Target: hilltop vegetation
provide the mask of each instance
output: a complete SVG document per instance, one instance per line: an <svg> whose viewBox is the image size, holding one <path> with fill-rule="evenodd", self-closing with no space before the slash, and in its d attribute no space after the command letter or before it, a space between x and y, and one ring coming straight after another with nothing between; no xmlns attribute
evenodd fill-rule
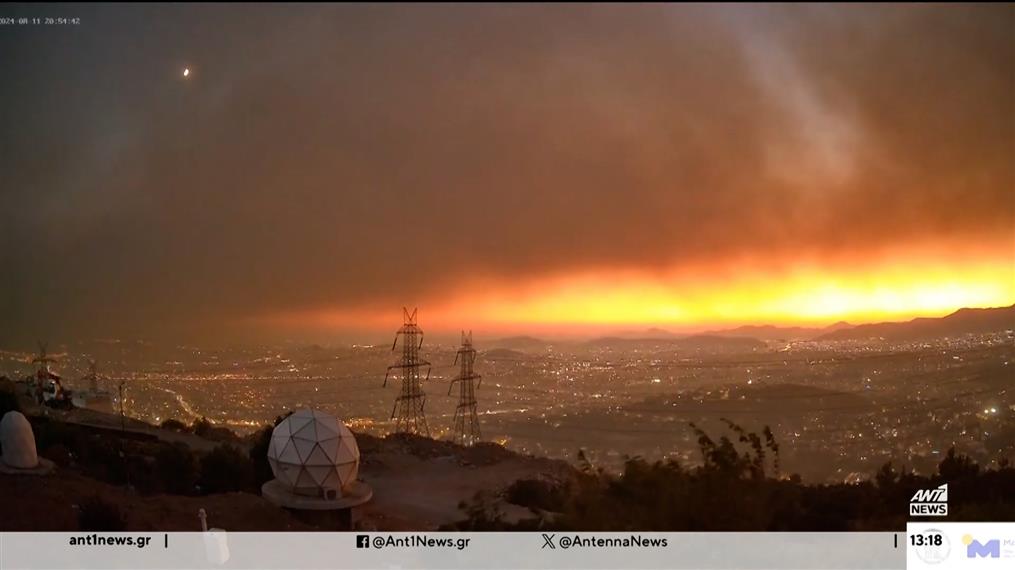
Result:
<svg viewBox="0 0 1015 570"><path fill-rule="evenodd" d="M722 435L717 441L693 425L704 462L698 467L686 467L674 461L648 462L639 458L628 459L622 474L609 473L584 461L575 478L561 485L535 480L519 481L503 493L508 502L530 509L530 517L508 521L492 496L480 496L462 506L467 519L447 528L463 530L668 531L904 531L910 498L918 490L950 484L950 521L1014 520L1015 516L1015 470L1005 460L997 470L981 470L973 461L950 450L933 476L918 476L888 462L867 483L805 486L798 477L781 475L779 467L779 447L768 429L758 436L727 420L732 436Z"/></svg>

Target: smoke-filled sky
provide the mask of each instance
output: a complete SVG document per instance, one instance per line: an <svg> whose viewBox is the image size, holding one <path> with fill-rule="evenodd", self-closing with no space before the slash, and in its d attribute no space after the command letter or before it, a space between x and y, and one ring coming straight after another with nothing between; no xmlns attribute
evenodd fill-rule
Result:
<svg viewBox="0 0 1015 570"><path fill-rule="evenodd" d="M7 16L80 18L80 25L0 26L1 81L0 340L10 343L116 336L177 339L332 338L398 327L402 305L419 305L423 329L552 332L649 325L679 329L741 323L827 323L941 315L963 306L997 306L1015 303L1015 6L401 5L9 6Z"/></svg>

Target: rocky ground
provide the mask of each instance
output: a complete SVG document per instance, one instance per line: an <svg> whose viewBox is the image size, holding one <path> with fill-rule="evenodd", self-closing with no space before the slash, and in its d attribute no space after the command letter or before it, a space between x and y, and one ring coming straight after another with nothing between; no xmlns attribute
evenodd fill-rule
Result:
<svg viewBox="0 0 1015 570"><path fill-rule="evenodd" d="M574 471L566 462L516 454L492 443L484 443L467 449L450 443L411 437L390 436L384 439L361 437L363 457L360 478L374 488L374 500L362 509L361 523L364 527L391 530L408 530L431 529L460 520L463 516L458 504L472 499L479 493L497 494L516 480L531 479L565 480ZM501 502L499 506L509 520L531 514L525 509Z"/></svg>
<svg viewBox="0 0 1015 570"><path fill-rule="evenodd" d="M79 531L78 514L82 504L96 497L119 508L126 520L128 531L201 531L198 509L205 508L209 525L229 530L266 531L288 531L315 530L313 526L304 523L258 496L244 493L230 493L195 497L172 495L144 496L130 492L124 487L111 485L59 468L53 474L42 477L0 475L0 531Z"/></svg>

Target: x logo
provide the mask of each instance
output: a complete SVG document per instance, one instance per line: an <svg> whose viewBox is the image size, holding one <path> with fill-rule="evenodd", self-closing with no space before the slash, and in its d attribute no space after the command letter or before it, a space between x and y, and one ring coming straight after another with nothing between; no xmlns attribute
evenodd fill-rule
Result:
<svg viewBox="0 0 1015 570"><path fill-rule="evenodd" d="M544 540L544 544L540 549L544 549L548 546L551 550L556 548L553 542L554 534L548 534L543 533L542 536Z"/></svg>

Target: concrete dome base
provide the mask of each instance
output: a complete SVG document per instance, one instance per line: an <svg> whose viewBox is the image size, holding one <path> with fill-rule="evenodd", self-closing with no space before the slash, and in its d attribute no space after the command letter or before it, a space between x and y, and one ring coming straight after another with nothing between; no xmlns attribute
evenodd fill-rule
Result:
<svg viewBox="0 0 1015 570"><path fill-rule="evenodd" d="M47 475L53 471L55 464L50 460L40 457L37 460L38 462L36 466L31 468L20 468L11 466L5 463L2 456L0 456L0 474L13 475L23 475L38 476Z"/></svg>
<svg viewBox="0 0 1015 570"><path fill-rule="evenodd" d="M343 492L343 496L332 499L294 494L291 488L277 479L273 479L263 485L261 491L263 497L277 506L289 509L302 510L314 510L318 511L348 509L364 504L372 498L373 492L370 486L360 481L352 482Z"/></svg>

